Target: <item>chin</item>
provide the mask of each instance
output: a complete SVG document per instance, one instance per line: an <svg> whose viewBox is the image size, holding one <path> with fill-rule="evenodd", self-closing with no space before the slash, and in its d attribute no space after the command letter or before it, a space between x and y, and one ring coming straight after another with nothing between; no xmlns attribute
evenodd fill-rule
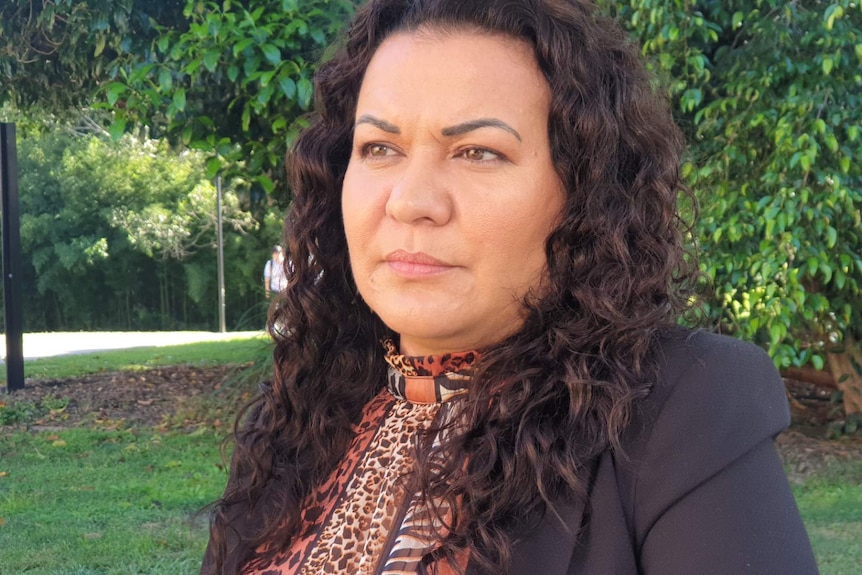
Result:
<svg viewBox="0 0 862 575"><path fill-rule="evenodd" d="M436 351L411 350L410 355L430 355L449 352L466 351L459 348L455 350L452 346L458 339L452 328L452 322L441 322L439 315L432 320L415 316L406 317L402 316L393 317L377 313L383 323L403 340L410 341L423 342L423 346L433 346Z"/></svg>
<svg viewBox="0 0 862 575"><path fill-rule="evenodd" d="M435 340L440 339L446 339L451 332L451 323L440 322L438 317L433 322L421 317L412 316L408 318L402 317L394 317L378 314L383 321L391 330L400 335L404 334L414 338Z"/></svg>

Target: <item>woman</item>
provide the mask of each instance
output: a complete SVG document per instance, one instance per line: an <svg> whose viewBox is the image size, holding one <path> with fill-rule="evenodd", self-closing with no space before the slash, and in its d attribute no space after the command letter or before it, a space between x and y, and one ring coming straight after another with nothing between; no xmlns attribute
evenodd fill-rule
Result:
<svg viewBox="0 0 862 575"><path fill-rule="evenodd" d="M677 206L681 138L664 102L653 93L635 47L616 28L576 0L373 0L359 10L340 49L318 72L315 116L288 158L295 202L288 217L286 244L295 268L270 323L292 327L276 337L274 376L238 426L229 486L216 508L203 573L477 573L566 574L816 573L811 550L771 439L789 424L782 383L764 352L735 340L675 328L692 274L683 248Z"/></svg>

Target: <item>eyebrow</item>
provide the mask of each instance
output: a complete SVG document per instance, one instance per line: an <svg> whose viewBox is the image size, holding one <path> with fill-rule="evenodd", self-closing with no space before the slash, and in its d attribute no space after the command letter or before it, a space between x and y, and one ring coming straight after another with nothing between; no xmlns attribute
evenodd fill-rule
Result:
<svg viewBox="0 0 862 575"><path fill-rule="evenodd" d="M482 118L461 123L454 126L448 127L441 130L442 136L455 136L464 134L485 127L489 127L501 129L512 134L520 143L522 140L520 134L511 126L501 120L494 118Z"/></svg>
<svg viewBox="0 0 862 575"><path fill-rule="evenodd" d="M396 134L400 134L400 128L384 120L375 117L369 114L364 114L357 120L356 125L365 124L370 124L385 132Z"/></svg>
<svg viewBox="0 0 862 575"><path fill-rule="evenodd" d="M501 120L494 118L483 118L464 122L450 127L442 128L441 133L444 137L458 136L482 128L489 127L501 129L512 134L520 143L522 140L520 134L512 127ZM400 128L393 124L369 114L364 114L357 120L356 125L365 124L370 124L387 133L397 134L401 133Z"/></svg>

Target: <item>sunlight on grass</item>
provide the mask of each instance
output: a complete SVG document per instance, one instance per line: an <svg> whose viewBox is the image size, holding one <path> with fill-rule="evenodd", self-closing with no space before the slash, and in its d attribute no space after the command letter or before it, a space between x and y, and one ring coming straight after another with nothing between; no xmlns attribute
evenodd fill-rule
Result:
<svg viewBox="0 0 862 575"><path fill-rule="evenodd" d="M25 377L39 379L56 379L109 371L138 370L162 366L185 364L216 364L245 363L252 357L268 354L272 344L268 336L262 334L256 336L225 339L172 346L148 347L49 357L25 361ZM5 370L0 370L0 383L5 382L6 375Z"/></svg>
<svg viewBox="0 0 862 575"><path fill-rule="evenodd" d="M196 513L219 496L227 480L219 448L223 434L203 425L191 433L140 428L15 431L6 427L0 438L0 573L26 573L30 575L126 575L130 573L153 575L197 574L207 537L207 518L205 514L193 522ZM258 336L162 347L120 350L46 358L27 362L25 367L27 378L51 379L122 370L136 370L163 366L235 364L248 366L237 375L240 387L242 373L256 374L267 367L272 345L266 336ZM215 403L231 403L225 388L208 400ZM24 409L25 404L12 406Z"/></svg>

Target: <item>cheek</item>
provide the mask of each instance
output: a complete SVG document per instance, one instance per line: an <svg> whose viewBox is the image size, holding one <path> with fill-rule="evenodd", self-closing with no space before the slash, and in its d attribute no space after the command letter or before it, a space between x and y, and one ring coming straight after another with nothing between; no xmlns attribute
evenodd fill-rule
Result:
<svg viewBox="0 0 862 575"><path fill-rule="evenodd" d="M530 193L525 193L515 201L511 201L505 204L501 203L477 217L474 229L481 229L486 242L493 246L525 256L537 251L543 254L546 239L558 224L563 207L562 195L555 191L550 193L530 189Z"/></svg>
<svg viewBox="0 0 862 575"><path fill-rule="evenodd" d="M383 254L383 213L375 204L372 197L359 187L345 187L342 196L343 222L351 269L354 279L364 298L370 297L368 290L373 289L377 270Z"/></svg>
<svg viewBox="0 0 862 575"><path fill-rule="evenodd" d="M369 194L363 192L363 188L355 177L350 177L349 170L343 184L341 200L343 224L351 259L357 256L361 256L362 251L369 241L373 226L372 219L372 203Z"/></svg>
<svg viewBox="0 0 862 575"><path fill-rule="evenodd" d="M519 292L538 285L546 274L547 265L545 249L547 239L558 223L563 206L562 193L547 194L537 193L531 194L531 198L542 198L526 204L519 204L497 214L495 220L489 223L485 249L494 254L497 269L502 271L502 280L515 288Z"/></svg>

